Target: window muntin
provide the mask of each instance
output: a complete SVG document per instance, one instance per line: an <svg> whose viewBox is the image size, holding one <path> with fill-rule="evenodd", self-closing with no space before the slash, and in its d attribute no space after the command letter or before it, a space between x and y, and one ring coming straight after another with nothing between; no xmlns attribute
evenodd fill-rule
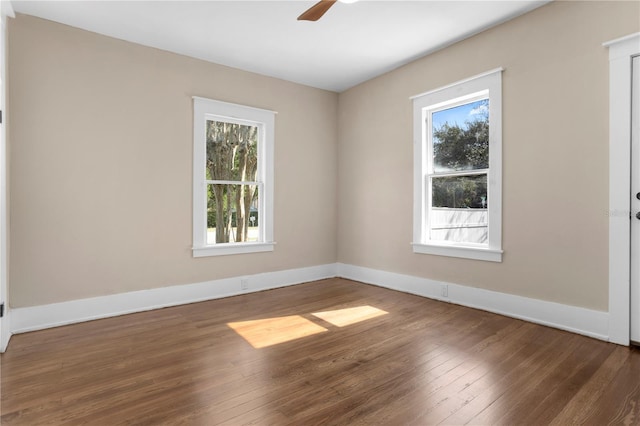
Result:
<svg viewBox="0 0 640 426"><path fill-rule="evenodd" d="M501 70L500 69L414 97L414 131L415 145L414 178L414 252L495 261L501 261Z"/></svg>
<svg viewBox="0 0 640 426"><path fill-rule="evenodd" d="M201 98L194 98L194 257L203 256L273 250L273 138L274 112Z"/></svg>

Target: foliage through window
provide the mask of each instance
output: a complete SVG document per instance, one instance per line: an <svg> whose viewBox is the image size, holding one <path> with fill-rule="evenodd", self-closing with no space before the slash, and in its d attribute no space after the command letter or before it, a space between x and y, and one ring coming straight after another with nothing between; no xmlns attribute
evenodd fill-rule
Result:
<svg viewBox="0 0 640 426"><path fill-rule="evenodd" d="M256 180L258 162L257 159L258 127L211 120L207 120L207 138L206 142L207 156L206 168L208 189L207 196L207 244L220 243L258 241L258 214L259 184ZM239 183L227 183L231 181Z"/></svg>
<svg viewBox="0 0 640 426"><path fill-rule="evenodd" d="M272 232L271 228L272 190L273 112L194 97L194 255L232 254L256 251L272 250Z"/></svg>
<svg viewBox="0 0 640 426"><path fill-rule="evenodd" d="M414 251L421 253L438 254L487 260L501 260L501 247L501 129L500 70L461 82L414 98L414 128L416 143L414 179Z"/></svg>

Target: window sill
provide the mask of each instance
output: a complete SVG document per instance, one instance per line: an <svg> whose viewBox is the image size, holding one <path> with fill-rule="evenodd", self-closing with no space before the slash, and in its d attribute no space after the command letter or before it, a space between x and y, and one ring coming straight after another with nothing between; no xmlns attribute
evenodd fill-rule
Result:
<svg viewBox="0 0 640 426"><path fill-rule="evenodd" d="M269 243L237 243L210 245L212 246L196 247L192 248L193 253L193 257L203 257L216 256L240 254L274 251L275 242Z"/></svg>
<svg viewBox="0 0 640 426"><path fill-rule="evenodd" d="M412 243L414 253L437 255L478 260L496 262L502 262L502 250L493 249L481 247L442 245L417 243Z"/></svg>

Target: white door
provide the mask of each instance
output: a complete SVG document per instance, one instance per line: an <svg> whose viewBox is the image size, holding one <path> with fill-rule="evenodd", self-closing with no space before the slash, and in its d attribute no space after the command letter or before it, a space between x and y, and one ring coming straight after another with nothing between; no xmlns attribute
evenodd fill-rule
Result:
<svg viewBox="0 0 640 426"><path fill-rule="evenodd" d="M632 152L631 211L632 215L631 222L631 328L631 341L640 344L640 56L633 57L632 76L632 128L631 132L632 142Z"/></svg>

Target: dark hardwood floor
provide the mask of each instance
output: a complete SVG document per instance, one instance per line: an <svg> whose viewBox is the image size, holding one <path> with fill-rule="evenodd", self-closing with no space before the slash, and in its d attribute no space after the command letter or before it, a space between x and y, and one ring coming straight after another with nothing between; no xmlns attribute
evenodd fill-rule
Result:
<svg viewBox="0 0 640 426"><path fill-rule="evenodd" d="M13 336L7 353L1 355L1 425L79 424L100 425L136 424L233 425L306 425L503 424L507 425L580 424L640 424L640 351L489 313L341 279L331 279L280 289L90 322Z"/></svg>

